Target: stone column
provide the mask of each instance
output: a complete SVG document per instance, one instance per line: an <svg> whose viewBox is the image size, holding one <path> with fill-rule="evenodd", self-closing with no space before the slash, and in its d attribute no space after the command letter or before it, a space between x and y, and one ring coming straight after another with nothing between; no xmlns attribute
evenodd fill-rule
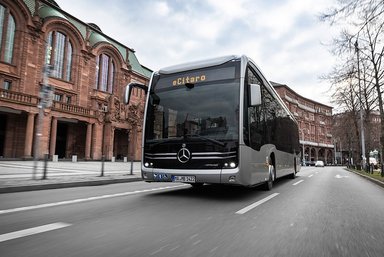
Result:
<svg viewBox="0 0 384 257"><path fill-rule="evenodd" d="M92 124L90 123L88 123L87 126L86 138L85 153L85 159L88 160L90 159L91 144L92 134Z"/></svg>
<svg viewBox="0 0 384 257"><path fill-rule="evenodd" d="M28 113L28 118L27 122L26 133L24 149L24 158L32 158L32 150L33 134L34 122L35 114L33 113Z"/></svg>
<svg viewBox="0 0 384 257"><path fill-rule="evenodd" d="M50 140L49 153L51 157L52 155L52 158L55 153L56 146L57 132L57 119L56 117L52 117L51 131Z"/></svg>
<svg viewBox="0 0 384 257"><path fill-rule="evenodd" d="M114 128L110 122L104 124L104 132L103 149L103 153L106 159L107 160L111 160L113 155L114 129Z"/></svg>
<svg viewBox="0 0 384 257"><path fill-rule="evenodd" d="M308 149L308 161L311 162L312 161L311 157L312 159L312 149L310 146Z"/></svg>
<svg viewBox="0 0 384 257"><path fill-rule="evenodd" d="M99 124L101 123L96 122L93 126L92 133L91 153L92 159L95 160L101 160L102 155L103 137L103 125Z"/></svg>

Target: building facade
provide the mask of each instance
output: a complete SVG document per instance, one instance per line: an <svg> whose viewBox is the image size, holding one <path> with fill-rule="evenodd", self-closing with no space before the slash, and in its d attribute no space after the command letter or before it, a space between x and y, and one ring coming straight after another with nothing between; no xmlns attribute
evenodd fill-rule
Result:
<svg viewBox="0 0 384 257"><path fill-rule="evenodd" d="M286 85L272 82L272 84L289 109L296 118L299 124L300 141L301 149L301 156L306 165L313 165L315 161L320 160L327 164L335 164L335 146L332 134L332 107L314 101L303 97L298 94Z"/></svg>
<svg viewBox="0 0 384 257"><path fill-rule="evenodd" d="M364 123L364 147L366 151L363 155L362 153L361 128L360 112L356 112L348 111L337 114L333 116L333 135L335 139L336 158L343 164L348 165L360 165L362 160L362 156L365 156L367 163L369 158L374 158L376 162L382 162L380 138L381 132L381 123L380 112L377 110L372 110L367 114L366 112L363 119Z"/></svg>
<svg viewBox="0 0 384 257"><path fill-rule="evenodd" d="M128 107L122 103L123 88L130 82L137 82L147 85L152 71L140 64L133 50L103 33L97 25L85 23L62 10L55 1L37 0L0 0L0 158L32 158L35 152L40 159L46 154L67 160L76 154L78 159L91 160L100 160L103 156L108 160L113 158L120 159L126 158L140 160L141 125L145 98L143 91L134 91L132 102ZM51 95L52 101L48 100Z"/></svg>

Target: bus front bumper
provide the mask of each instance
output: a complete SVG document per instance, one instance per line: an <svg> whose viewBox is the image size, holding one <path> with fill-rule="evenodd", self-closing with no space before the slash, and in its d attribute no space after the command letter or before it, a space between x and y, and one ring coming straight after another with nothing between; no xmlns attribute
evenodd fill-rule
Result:
<svg viewBox="0 0 384 257"><path fill-rule="evenodd" d="M142 177L144 181L149 182L170 182L193 183L198 183L221 184L241 184L239 174L238 168L230 169L222 169L192 170L164 169L154 169L142 167Z"/></svg>

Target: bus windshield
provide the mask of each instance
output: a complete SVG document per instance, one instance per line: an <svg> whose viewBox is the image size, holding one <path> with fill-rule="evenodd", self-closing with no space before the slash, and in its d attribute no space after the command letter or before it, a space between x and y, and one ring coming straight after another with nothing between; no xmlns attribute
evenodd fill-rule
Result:
<svg viewBox="0 0 384 257"><path fill-rule="evenodd" d="M208 76L212 71L207 73L206 71L183 74L174 75L163 78L160 76L155 83L150 93L147 110L146 129L146 143L152 143L170 141L174 139L191 138L216 144L220 144L224 141L229 141L238 140L239 94L239 79L235 79L235 67L231 66L220 70L215 70L215 79L210 80ZM222 77L217 75L221 73Z"/></svg>

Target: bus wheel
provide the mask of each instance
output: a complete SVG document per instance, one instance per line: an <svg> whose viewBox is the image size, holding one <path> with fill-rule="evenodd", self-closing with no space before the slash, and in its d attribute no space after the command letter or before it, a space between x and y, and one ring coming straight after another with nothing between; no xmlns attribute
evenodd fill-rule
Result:
<svg viewBox="0 0 384 257"><path fill-rule="evenodd" d="M275 170L273 165L269 165L269 178L266 184L266 187L265 187L267 191L270 191L272 189L274 180L275 180Z"/></svg>
<svg viewBox="0 0 384 257"><path fill-rule="evenodd" d="M290 179L295 179L296 177L296 172L297 174L296 169L296 158L294 161L294 170L290 177L292 178Z"/></svg>

